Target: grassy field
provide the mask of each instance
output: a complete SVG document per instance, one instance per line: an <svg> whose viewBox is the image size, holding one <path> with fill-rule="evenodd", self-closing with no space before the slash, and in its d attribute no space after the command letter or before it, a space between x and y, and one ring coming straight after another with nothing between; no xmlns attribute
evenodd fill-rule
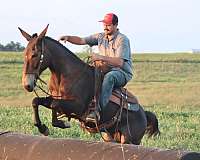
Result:
<svg viewBox="0 0 200 160"><path fill-rule="evenodd" d="M177 54L137 54L133 56L134 66L134 78L127 86L128 89L137 96L140 102L144 107L145 110L153 111L158 117L160 124L160 129L162 133L160 137L148 139L145 135L141 144L147 147L155 147L175 149L180 149L196 151L200 151L200 81L200 55L196 54L179 53ZM23 90L21 83L23 56L21 53L0 53L0 85L1 89L0 94L0 130L8 130L31 134L38 135L38 130L32 125L32 109L30 106L32 98L36 95L32 93L28 93ZM41 118L44 123L48 125L51 137L65 137L92 140L100 140L100 136L98 134L92 136L82 131L79 127L77 121L72 121L72 128L63 130L51 127L51 111L43 108L41 108ZM49 71L43 73L43 79L48 80L49 76Z"/></svg>

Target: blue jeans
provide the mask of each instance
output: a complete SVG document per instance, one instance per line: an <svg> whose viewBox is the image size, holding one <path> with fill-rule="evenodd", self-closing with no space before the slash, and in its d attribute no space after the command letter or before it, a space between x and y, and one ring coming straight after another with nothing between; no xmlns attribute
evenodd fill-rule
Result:
<svg viewBox="0 0 200 160"><path fill-rule="evenodd" d="M105 74L104 79L102 84L102 88L100 98L100 105L101 109L104 109L108 103L109 101L109 99L112 93L112 90L115 88L117 88L125 86L127 82L125 74L122 70L118 69L120 70L112 70L109 72Z"/></svg>

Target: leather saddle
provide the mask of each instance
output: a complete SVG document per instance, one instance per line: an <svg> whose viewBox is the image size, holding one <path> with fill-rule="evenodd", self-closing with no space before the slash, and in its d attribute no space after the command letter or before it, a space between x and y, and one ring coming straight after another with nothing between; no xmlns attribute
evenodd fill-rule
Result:
<svg viewBox="0 0 200 160"><path fill-rule="evenodd" d="M126 104L139 104L139 103L136 96L135 96L130 92L126 89L124 88L116 88L118 89L114 89L112 93L112 95L111 95L109 100L119 105L120 107L122 104L123 108L129 109L127 107L129 106Z"/></svg>
<svg viewBox="0 0 200 160"><path fill-rule="evenodd" d="M109 99L112 103L113 102L118 105L124 108L131 110L130 107L132 108L136 108L132 106L135 105L137 109L139 105L138 105L139 103L136 97L137 96L135 96L125 88L121 87L122 88L117 88L112 91L112 94ZM97 80L95 85L97 86L101 86L103 79L104 75L111 70L111 67L105 64L101 64L104 62L99 61L99 62L97 61L95 65L96 69L95 79ZM99 87L99 89L97 91L98 93L101 87Z"/></svg>

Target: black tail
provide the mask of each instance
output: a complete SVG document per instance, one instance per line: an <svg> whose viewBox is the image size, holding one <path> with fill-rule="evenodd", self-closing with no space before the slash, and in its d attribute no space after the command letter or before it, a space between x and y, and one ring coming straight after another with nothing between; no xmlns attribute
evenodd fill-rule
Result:
<svg viewBox="0 0 200 160"><path fill-rule="evenodd" d="M158 120L155 114L151 112L147 111L145 111L145 112L147 119L147 125L146 132L148 135L148 137L157 136L155 135L160 135L160 132L158 126Z"/></svg>

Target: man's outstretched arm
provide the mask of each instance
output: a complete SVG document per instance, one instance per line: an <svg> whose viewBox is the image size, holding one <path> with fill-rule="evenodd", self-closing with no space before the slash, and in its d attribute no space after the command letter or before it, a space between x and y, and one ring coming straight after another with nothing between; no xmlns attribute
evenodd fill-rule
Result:
<svg viewBox="0 0 200 160"><path fill-rule="evenodd" d="M81 45L85 45L86 43L85 39L77 36L61 36L58 41L63 41L65 44L67 41L73 44Z"/></svg>

